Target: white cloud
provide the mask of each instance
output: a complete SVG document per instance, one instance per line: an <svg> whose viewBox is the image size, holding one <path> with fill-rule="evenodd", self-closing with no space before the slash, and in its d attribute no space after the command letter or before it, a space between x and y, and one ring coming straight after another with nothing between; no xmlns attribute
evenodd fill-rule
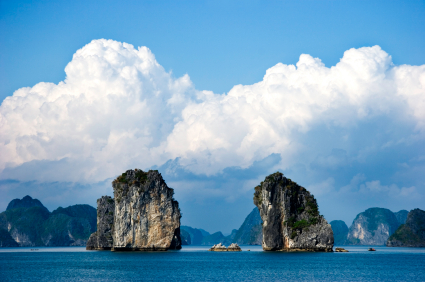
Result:
<svg viewBox="0 0 425 282"><path fill-rule="evenodd" d="M203 103L191 104L183 110L183 120L176 124L172 133L167 139L166 150L174 157L181 157L182 163L196 171L204 173L214 173L229 165L247 167L255 160L261 159L272 153L284 154L284 165L292 164L298 156L301 144L295 137L297 133L304 133L319 125L346 127L356 126L358 122L386 115L390 120L402 119L415 124L417 130L422 134L425 130L425 66L394 66L391 61L391 57L378 46L347 50L337 66L328 68L318 59L305 54L301 55L297 66L280 64L268 69L262 81L252 85L238 85L232 88L227 95L205 95Z"/></svg>
<svg viewBox="0 0 425 282"><path fill-rule="evenodd" d="M307 189L315 195L317 196L322 195L328 194L334 191L336 189L334 188L335 180L331 177L322 182L308 186Z"/></svg>
<svg viewBox="0 0 425 282"><path fill-rule="evenodd" d="M136 163L143 167L152 166L167 155L150 151L166 139L181 116L182 109L189 103L195 93L188 75L175 79L157 63L154 56L147 47L136 49L131 45L110 40L94 40L75 53L72 60L65 68L66 79L57 85L50 83L40 83L31 88L22 88L4 100L0 108L0 169L37 160L57 161L67 159L69 163L67 175L60 174L60 179L55 174L54 168L45 180L60 180L65 181L86 180L96 181L105 179ZM18 178L25 179L27 175L23 174ZM38 179L37 174L28 177Z"/></svg>
<svg viewBox="0 0 425 282"><path fill-rule="evenodd" d="M135 48L131 45L110 40L94 40L75 53L72 60L66 67L66 79L58 84L40 83L31 88L22 88L4 100L0 108L0 168L3 178L13 177L21 180L64 181L100 181L133 167L144 168L161 164L170 159L179 158L179 164L189 171L211 175L229 166L247 167L273 153L282 154L282 167L289 167L302 158L313 160L318 156L302 156L306 150L303 140L307 133L319 126L342 128L356 127L360 123L380 116L414 126L417 140L422 142L425 129L425 66L394 66L389 55L378 46L347 50L337 66L328 68L319 59L303 54L295 66L280 63L268 69L262 81L252 85L236 85L225 95L195 90L188 75L176 79L158 64L149 49L145 47ZM38 166L34 161L49 161L61 164L49 169L49 173L41 173L34 169L12 171L14 167L30 164ZM336 167L347 162L343 156L319 159L321 164ZM348 142L349 136L345 133L341 138ZM327 155L327 149L316 153Z"/></svg>

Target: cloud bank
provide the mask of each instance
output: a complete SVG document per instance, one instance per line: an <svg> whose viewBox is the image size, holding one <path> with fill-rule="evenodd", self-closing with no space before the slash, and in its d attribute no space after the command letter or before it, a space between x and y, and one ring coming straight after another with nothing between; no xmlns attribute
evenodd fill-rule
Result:
<svg viewBox="0 0 425 282"><path fill-rule="evenodd" d="M393 65L390 55L377 46L346 50L338 64L328 68L318 59L306 54L301 55L296 65L277 64L266 71L262 81L251 85L235 85L226 95L195 89L188 75L176 79L161 66L147 47L134 48L131 44L102 39L94 40L75 53L72 60L65 68L66 79L58 84L41 82L34 86L18 89L0 105L0 178L23 181L96 183L115 176L129 168L162 167L172 177L172 166L189 175L187 181L201 175L212 177L225 174L229 168L248 169L271 156L278 156L270 165L269 171L279 169L296 176L295 180L323 194L348 185L353 177L366 169L369 179L359 186L361 191L386 192L396 191L402 196L410 191L423 195L425 179L417 175L411 180L411 171L421 171L425 166L424 150L425 130L425 66ZM203 181L206 193L222 197L231 187L208 190L208 182ZM394 164L390 170L393 178L368 165L384 165L390 162ZM247 175L242 173L240 179L252 182L264 177L254 173ZM244 183L234 190L244 193L249 190ZM394 175L407 182L395 185ZM341 172L342 167L351 171Z"/></svg>

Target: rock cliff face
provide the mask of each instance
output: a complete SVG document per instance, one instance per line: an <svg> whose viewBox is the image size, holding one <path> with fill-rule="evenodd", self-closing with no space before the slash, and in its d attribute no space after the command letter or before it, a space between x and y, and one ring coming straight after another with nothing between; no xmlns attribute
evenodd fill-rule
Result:
<svg viewBox="0 0 425 282"><path fill-rule="evenodd" d="M331 226L319 213L317 202L313 196L304 188L284 177L282 173L278 172L268 176L259 186L255 187L254 200L254 204L258 207L263 223L263 239L262 244L263 250L270 251L332 251L334 240Z"/></svg>
<svg viewBox="0 0 425 282"><path fill-rule="evenodd" d="M394 234L390 236L386 244L389 247L425 247L425 211L418 209L414 209L408 213L406 223L402 225L396 230Z"/></svg>
<svg viewBox="0 0 425 282"><path fill-rule="evenodd" d="M153 170L146 172L137 169L127 171L113 181L115 204L113 238L113 246L112 250L158 250L181 249L180 226L180 210L177 201L173 199L174 190L168 187L159 172Z"/></svg>
<svg viewBox="0 0 425 282"><path fill-rule="evenodd" d="M330 224L331 224L334 236L334 244L337 245L345 245L346 243L348 232L348 227L344 221L340 220L335 220L330 222Z"/></svg>
<svg viewBox="0 0 425 282"><path fill-rule="evenodd" d="M394 213L387 209L381 208L371 208L357 215L350 227L347 238L347 244L354 245L385 245L386 242L390 235L392 235L398 227L399 223Z"/></svg>
<svg viewBox="0 0 425 282"><path fill-rule="evenodd" d="M109 250L113 247L112 230L113 232L114 214L115 207L114 200L109 196L104 196L97 200L97 231L91 234L86 246L86 250Z"/></svg>

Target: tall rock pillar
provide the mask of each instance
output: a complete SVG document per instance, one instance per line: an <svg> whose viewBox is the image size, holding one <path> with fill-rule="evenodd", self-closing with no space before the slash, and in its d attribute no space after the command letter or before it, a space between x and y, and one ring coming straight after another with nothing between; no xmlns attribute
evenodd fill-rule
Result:
<svg viewBox="0 0 425 282"><path fill-rule="evenodd" d="M177 201L173 199L174 190L168 187L159 172L153 169L147 172L137 169L135 170L128 170L113 181L115 204L113 239L113 251L138 250L142 251L148 250L164 251L170 249L181 249L180 226L180 210Z"/></svg>
<svg viewBox="0 0 425 282"><path fill-rule="evenodd" d="M318 206L315 198L304 188L289 179L284 177L282 173L278 172L266 177L264 181L259 186L255 187L254 200L254 204L258 207L263 223L263 239L262 244L263 250L270 251L319 251L332 252L334 241L331 225L327 223L324 217L319 214Z"/></svg>
<svg viewBox="0 0 425 282"><path fill-rule="evenodd" d="M114 200L109 196L103 196L97 200L97 231L91 234L86 246L86 250L110 250L113 245L112 232L113 228L114 214L115 207Z"/></svg>

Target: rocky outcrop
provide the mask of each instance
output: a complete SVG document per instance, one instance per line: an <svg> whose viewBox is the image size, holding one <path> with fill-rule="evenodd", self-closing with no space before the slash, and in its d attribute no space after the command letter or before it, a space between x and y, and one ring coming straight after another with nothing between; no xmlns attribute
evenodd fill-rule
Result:
<svg viewBox="0 0 425 282"><path fill-rule="evenodd" d="M135 170L128 170L113 181L115 205L113 235L113 251L137 250L141 251L148 250L155 250L164 251L170 249L181 249L180 226L180 210L177 201L173 199L174 190L168 187L159 172L153 169L147 172L137 169Z"/></svg>
<svg viewBox="0 0 425 282"><path fill-rule="evenodd" d="M242 250L237 243L232 243L227 249L226 246L221 243L218 243L210 248L209 251L224 252L229 252L242 251Z"/></svg>
<svg viewBox="0 0 425 282"><path fill-rule="evenodd" d="M250 214L246 218L243 223L237 231L232 241L237 243L241 245L261 245L263 237L262 230L262 220L258 208L254 208Z"/></svg>
<svg viewBox="0 0 425 282"><path fill-rule="evenodd" d="M227 249L227 251L242 251L242 250L237 243L232 243Z"/></svg>
<svg viewBox="0 0 425 282"><path fill-rule="evenodd" d="M349 251L343 248L335 248L335 252L349 252Z"/></svg>
<svg viewBox="0 0 425 282"><path fill-rule="evenodd" d="M385 245L389 236L393 234L399 226L399 222L393 212L384 208L371 208L357 215L349 229L347 240L347 244L352 245Z"/></svg>
<svg viewBox="0 0 425 282"><path fill-rule="evenodd" d="M408 213L408 215L405 224L401 225L395 232L395 233L391 235L386 243L387 247L425 247L425 211L418 209L414 209Z"/></svg>
<svg viewBox="0 0 425 282"><path fill-rule="evenodd" d="M335 221L331 221L330 224L332 227L333 232L334 236L334 244L337 245L345 245L346 243L347 238L348 234L348 227L344 221L340 220L333 220Z"/></svg>
<svg viewBox="0 0 425 282"><path fill-rule="evenodd" d="M109 196L104 196L97 200L97 232L92 233L86 245L86 250L109 250L113 247L112 230L113 232L114 214L115 207L114 200Z"/></svg>
<svg viewBox="0 0 425 282"><path fill-rule="evenodd" d="M318 206L315 198L304 188L289 179L284 177L282 173L278 172L268 176L259 186L255 187L254 200L254 204L258 207L263 223L262 234L263 232L263 239L262 244L263 250L270 251L332 251L334 240L333 234L331 226L319 213Z"/></svg>
<svg viewBox="0 0 425 282"><path fill-rule="evenodd" d="M209 251L216 251L220 252L227 251L227 248L221 243L219 243L215 245L210 248Z"/></svg>

